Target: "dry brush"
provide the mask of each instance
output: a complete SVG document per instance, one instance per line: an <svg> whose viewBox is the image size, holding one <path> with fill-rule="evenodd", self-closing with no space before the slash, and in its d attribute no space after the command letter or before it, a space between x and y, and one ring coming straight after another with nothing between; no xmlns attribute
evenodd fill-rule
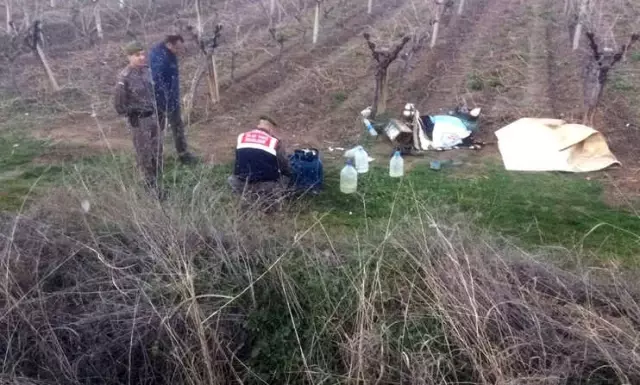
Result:
<svg viewBox="0 0 640 385"><path fill-rule="evenodd" d="M0 326L5 376L49 383L110 384L141 383L167 384L258 383L352 383L483 384L508 383L531 384L639 383L640 358L635 348L640 332L640 290L632 277L637 273L603 269L569 273L504 242L481 235L455 214L442 221L419 202L407 218L381 226L370 224L371 231L331 236L335 232L312 220L309 227L297 227L294 212L274 218L247 216L206 178L195 185L180 187L163 209L138 194L127 177L101 167L103 173L88 179L86 171L76 175L78 186L70 186L20 217L4 217L0 240Z"/></svg>

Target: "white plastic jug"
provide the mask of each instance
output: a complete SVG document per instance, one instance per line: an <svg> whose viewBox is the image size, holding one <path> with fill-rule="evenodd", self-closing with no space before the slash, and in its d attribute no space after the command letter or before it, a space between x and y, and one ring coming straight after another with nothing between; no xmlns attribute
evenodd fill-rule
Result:
<svg viewBox="0 0 640 385"><path fill-rule="evenodd" d="M358 173L367 173L369 169L369 157L367 153L364 149L363 147L359 146L360 147L356 150L355 157L355 167Z"/></svg>
<svg viewBox="0 0 640 385"><path fill-rule="evenodd" d="M341 170L340 177L340 190L342 193L349 194L355 193L357 189L357 184L358 174L356 170L352 165L351 159L347 159L345 167Z"/></svg>
<svg viewBox="0 0 640 385"><path fill-rule="evenodd" d="M368 132L371 136L377 136L378 134L377 132L370 121L366 118L363 118L363 121Z"/></svg>
<svg viewBox="0 0 640 385"><path fill-rule="evenodd" d="M390 177L395 178L404 176L404 161L401 156L400 151L396 151L392 157L390 161L389 173Z"/></svg>

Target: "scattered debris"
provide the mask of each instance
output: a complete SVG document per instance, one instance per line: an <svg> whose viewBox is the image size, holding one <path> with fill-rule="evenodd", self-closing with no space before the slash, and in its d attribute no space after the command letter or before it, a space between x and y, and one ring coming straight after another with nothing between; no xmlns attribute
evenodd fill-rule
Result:
<svg viewBox="0 0 640 385"><path fill-rule="evenodd" d="M85 200L82 200L81 205L82 208L85 213L88 213L90 209L90 203L87 199L83 199Z"/></svg>

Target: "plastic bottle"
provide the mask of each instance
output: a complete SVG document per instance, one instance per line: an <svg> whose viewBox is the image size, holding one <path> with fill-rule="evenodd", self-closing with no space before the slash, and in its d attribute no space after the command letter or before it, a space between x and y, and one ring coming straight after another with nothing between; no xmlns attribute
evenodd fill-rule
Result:
<svg viewBox="0 0 640 385"><path fill-rule="evenodd" d="M363 121L368 131L371 136L377 136L378 134L377 132L370 121L366 118L363 118Z"/></svg>
<svg viewBox="0 0 640 385"><path fill-rule="evenodd" d="M358 173L367 173L369 169L369 159L368 155L362 146L359 146L355 153L355 169L356 169Z"/></svg>
<svg viewBox="0 0 640 385"><path fill-rule="evenodd" d="M349 194L355 193L357 189L357 184L358 174L356 170L352 165L351 159L347 159L346 164L341 171L340 176L340 190L342 193Z"/></svg>
<svg viewBox="0 0 640 385"><path fill-rule="evenodd" d="M390 161L389 175L393 178L402 177L404 174L404 161L401 156L400 151L395 151L395 152Z"/></svg>

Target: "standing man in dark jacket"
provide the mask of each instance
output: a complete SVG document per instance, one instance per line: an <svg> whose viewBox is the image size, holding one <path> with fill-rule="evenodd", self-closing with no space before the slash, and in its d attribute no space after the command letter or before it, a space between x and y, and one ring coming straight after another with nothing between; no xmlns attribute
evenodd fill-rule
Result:
<svg viewBox="0 0 640 385"><path fill-rule="evenodd" d="M184 50L184 41L182 36L178 35L168 35L163 42L157 44L151 49L149 57L150 66L153 79L155 96L158 113L159 123L162 130L168 125L172 128L174 141L179 158L182 163L194 163L197 159L188 151L183 122L181 118L180 99L180 90L178 57Z"/></svg>
<svg viewBox="0 0 640 385"><path fill-rule="evenodd" d="M127 117L131 128L138 166L145 178L145 188L162 199L164 195L160 185L162 170L163 141L157 119L151 74L147 65L143 45L138 42L131 42L124 49L129 61L127 67L119 74L115 93L114 106L118 114Z"/></svg>

